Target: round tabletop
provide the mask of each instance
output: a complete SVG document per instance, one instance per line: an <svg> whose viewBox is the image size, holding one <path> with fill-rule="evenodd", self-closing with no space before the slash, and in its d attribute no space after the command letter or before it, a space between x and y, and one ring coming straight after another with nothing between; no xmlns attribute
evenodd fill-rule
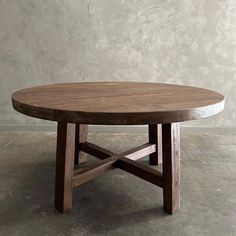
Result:
<svg viewBox="0 0 236 236"><path fill-rule="evenodd" d="M18 111L26 115L48 120L85 124L125 125L152 124L160 124L194 120L214 115L223 110L224 106L224 97L220 94L210 90L195 87L158 83L126 82L85 82L83 83L67 83L46 85L23 89L12 94L13 107Z"/></svg>

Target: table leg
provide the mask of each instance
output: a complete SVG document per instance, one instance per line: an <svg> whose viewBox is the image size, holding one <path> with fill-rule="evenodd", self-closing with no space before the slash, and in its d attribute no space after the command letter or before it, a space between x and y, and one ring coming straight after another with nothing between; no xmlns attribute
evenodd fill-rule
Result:
<svg viewBox="0 0 236 236"><path fill-rule="evenodd" d="M79 150L80 143L85 142L87 141L88 131L88 125L76 124L75 147L74 164L77 165L83 163L87 161L87 154Z"/></svg>
<svg viewBox="0 0 236 236"><path fill-rule="evenodd" d="M74 158L75 144L76 124L66 123L62 122L58 122L57 137L57 143L56 166L56 172L55 195L55 208L61 212L69 211L72 207L72 182L73 172Z"/></svg>
<svg viewBox="0 0 236 236"><path fill-rule="evenodd" d="M162 163L162 125L160 124L155 124L153 125L149 125L149 143L155 144L156 146L156 152L149 155L149 163L152 165L158 165Z"/></svg>
<svg viewBox="0 0 236 236"><path fill-rule="evenodd" d="M170 124L163 124L162 127L163 155L163 179L164 183L163 187L163 191L164 209L167 213L172 214L180 208L180 127L179 123L174 123Z"/></svg>

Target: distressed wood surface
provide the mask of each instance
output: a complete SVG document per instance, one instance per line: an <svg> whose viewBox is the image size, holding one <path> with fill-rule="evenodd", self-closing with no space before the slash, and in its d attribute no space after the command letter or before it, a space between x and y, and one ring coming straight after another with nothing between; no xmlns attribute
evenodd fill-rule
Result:
<svg viewBox="0 0 236 236"><path fill-rule="evenodd" d="M56 169L55 192L55 205L56 209L63 213L70 210L72 206L72 183L73 171L74 161L75 141L76 125L68 123L58 123L57 140L56 164Z"/></svg>
<svg viewBox="0 0 236 236"><path fill-rule="evenodd" d="M163 182L162 173L159 171L143 164L124 157L120 157L118 161L118 167L123 170L128 172L151 183L161 187L163 186Z"/></svg>
<svg viewBox="0 0 236 236"><path fill-rule="evenodd" d="M149 137L149 143L151 144L155 144L156 146L156 151L153 153L149 155L149 161L151 165L158 165L162 163L162 125L160 124L157 124L153 125L149 125L149 133L148 131Z"/></svg>
<svg viewBox="0 0 236 236"><path fill-rule="evenodd" d="M162 128L163 146L163 174L164 182L163 191L164 209L167 213L172 214L176 212L180 207L180 123L174 123L172 124L163 124Z"/></svg>
<svg viewBox="0 0 236 236"><path fill-rule="evenodd" d="M81 170L75 171L73 175L73 186L75 187L94 179L102 175L108 171L114 169L116 165L117 157L109 157L99 162Z"/></svg>
<svg viewBox="0 0 236 236"><path fill-rule="evenodd" d="M97 175L98 176L102 173L111 169L115 167L119 168L135 175L149 182L161 187L163 186L162 173L150 167L138 162L133 161L149 154L151 152L155 151L155 145L145 144L132 149L126 152L119 154L113 152L91 143L86 142L81 144L81 148L86 152L102 160L102 161L82 171L82 173L78 170L75 175L76 179L74 185L77 186L83 183L92 179ZM83 177L82 181L79 177L81 173ZM129 154L126 156L127 152Z"/></svg>
<svg viewBox="0 0 236 236"><path fill-rule="evenodd" d="M43 119L59 121L64 121L72 123L89 124L111 124L120 125L131 124L157 124L177 122L198 119L216 114L223 110L224 106L224 97L220 94L216 92L200 88L176 85L153 83L123 82L98 82L96 83L74 83L56 84L34 87L21 90L13 93L12 98L13 105L16 110L27 115Z"/></svg>
<svg viewBox="0 0 236 236"><path fill-rule="evenodd" d="M180 208L180 126L178 122L203 118L219 113L224 107L224 97L216 92L204 89L193 87L153 83L119 82L100 82L96 83L77 83L45 85L21 90L12 94L13 107L21 113L38 118L58 121L56 173L55 204L56 208L62 212L70 210L72 206L72 188L93 179L110 170L117 167L163 188L164 210L171 215ZM127 125L149 124L149 143L133 149L121 154L117 154L86 141L87 129L86 124ZM82 151L97 157L103 161L80 172L73 172L73 165L78 163L78 153ZM163 173L150 167L134 161L150 153L150 164L159 164L162 156L163 168Z"/></svg>
<svg viewBox="0 0 236 236"><path fill-rule="evenodd" d="M114 155L114 153L108 150L94 144L89 142L84 142L86 143L81 143L80 147L82 151L83 151L102 160Z"/></svg>
<svg viewBox="0 0 236 236"><path fill-rule="evenodd" d="M144 144L134 148L122 153L121 155L120 153L120 155L132 160L137 160L148 155L156 152L156 145L154 144L147 143L145 144Z"/></svg>
<svg viewBox="0 0 236 236"><path fill-rule="evenodd" d="M83 163L87 161L87 154L81 150L80 149L80 143L85 142L87 141L88 131L88 125L86 125L76 124L75 144L74 162L75 166L76 165Z"/></svg>

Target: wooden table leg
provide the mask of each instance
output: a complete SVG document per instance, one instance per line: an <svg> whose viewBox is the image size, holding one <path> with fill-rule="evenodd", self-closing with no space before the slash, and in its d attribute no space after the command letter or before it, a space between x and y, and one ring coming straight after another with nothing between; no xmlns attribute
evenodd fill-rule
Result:
<svg viewBox="0 0 236 236"><path fill-rule="evenodd" d="M180 127L179 123L173 123L171 124L163 124L162 127L163 155L163 176L164 180L163 191L164 209L167 213L172 214L180 208Z"/></svg>
<svg viewBox="0 0 236 236"><path fill-rule="evenodd" d="M162 125L160 124L155 124L153 125L149 125L149 143L155 144L156 146L156 152L149 155L149 161L151 165L158 165L162 163Z"/></svg>
<svg viewBox="0 0 236 236"><path fill-rule="evenodd" d="M57 143L56 166L56 172L55 195L55 205L56 209L63 213L70 210L72 207L72 184L73 170L74 160L75 142L76 126L75 124L58 122L57 137Z"/></svg>
<svg viewBox="0 0 236 236"><path fill-rule="evenodd" d="M77 165L83 163L87 161L87 154L81 151L80 150L79 146L81 145L79 144L87 141L88 131L88 125L80 124L76 124L76 132L75 147L74 160L74 164Z"/></svg>

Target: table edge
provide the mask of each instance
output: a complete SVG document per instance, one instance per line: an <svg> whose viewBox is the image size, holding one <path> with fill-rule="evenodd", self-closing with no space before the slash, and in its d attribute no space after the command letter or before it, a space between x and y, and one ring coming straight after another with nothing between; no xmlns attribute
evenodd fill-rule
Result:
<svg viewBox="0 0 236 236"><path fill-rule="evenodd" d="M192 120L197 120L203 118L209 117L217 114L223 111L225 103L225 99L223 95L219 94L222 96L222 100L220 102L201 107L191 108L183 110L162 111L146 112L117 112L113 113L107 112L89 112L77 111L59 110L55 109L47 108L36 107L36 109L32 109L33 106L21 102L14 99L13 92L12 97L12 104L14 109L19 112L25 115L41 119L53 121L62 121L70 123L90 124L101 125L134 125L155 124L159 124L179 122L187 121Z"/></svg>

